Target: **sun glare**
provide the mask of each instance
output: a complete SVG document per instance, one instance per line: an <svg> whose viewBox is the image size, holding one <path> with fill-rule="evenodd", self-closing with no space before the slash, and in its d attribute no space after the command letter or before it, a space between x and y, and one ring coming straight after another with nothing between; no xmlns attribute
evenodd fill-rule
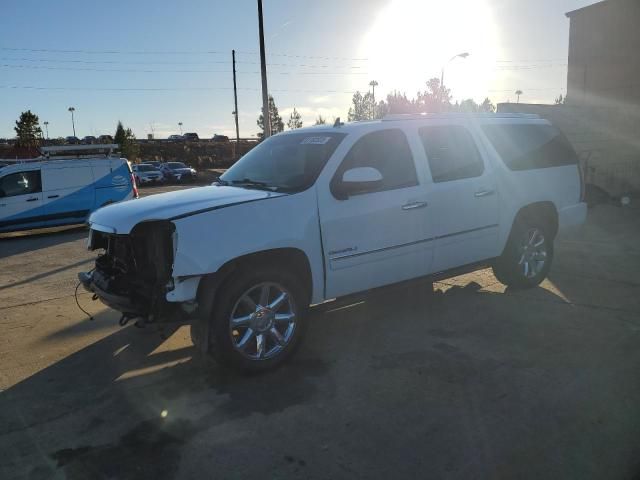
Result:
<svg viewBox="0 0 640 480"><path fill-rule="evenodd" d="M454 99L466 98L483 99L493 80L495 63L498 57L498 40L491 10L486 0L392 0L378 15L372 27L363 38L360 50L362 55L368 59L369 78L379 81L379 93L384 94L396 89L413 97L418 90L424 90L427 79L440 76L442 66L453 56L463 52L469 52L470 56L464 60L458 59L446 65L445 85L451 89ZM354 83L354 89L365 90L369 87Z"/></svg>

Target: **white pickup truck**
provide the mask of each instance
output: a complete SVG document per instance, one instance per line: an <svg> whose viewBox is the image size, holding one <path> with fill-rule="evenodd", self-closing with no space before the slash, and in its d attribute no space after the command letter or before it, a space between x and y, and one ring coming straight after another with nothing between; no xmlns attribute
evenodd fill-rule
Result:
<svg viewBox="0 0 640 480"><path fill-rule="evenodd" d="M263 370L279 364L293 352L304 331L306 309L312 304L419 277L448 276L490 265L499 281L518 288L535 286L545 278L552 263L554 238L560 228L582 223L586 216L582 177L575 152L562 134L547 121L531 115L395 115L376 121L307 128L274 135L250 151L211 186L167 193L101 208L90 217L89 249L103 249L93 271L79 274L86 289L127 318L140 317L151 323L183 318L191 322L192 337L197 347L224 364L247 370Z"/></svg>

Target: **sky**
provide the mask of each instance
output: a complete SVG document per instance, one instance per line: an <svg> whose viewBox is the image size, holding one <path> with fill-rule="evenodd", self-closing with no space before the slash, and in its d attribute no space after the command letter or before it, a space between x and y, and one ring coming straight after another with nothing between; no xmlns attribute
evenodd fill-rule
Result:
<svg viewBox="0 0 640 480"><path fill-rule="evenodd" d="M76 136L112 134L119 119L141 139L152 133L159 139L181 131L195 132L205 139L217 134L235 135L231 50L236 49L240 137L252 137L258 133L256 121L261 105L257 2L253 0L180 0L112 0L108 2L24 0L3 0L3 14L0 20L0 137L14 137L13 125L21 112L30 109L48 124L50 138L73 134L69 106L75 107ZM439 77L445 64L445 85L451 89L454 100L490 98L494 103L516 100L514 91L523 90L521 102L550 103L566 90L566 80L569 22L564 13L595 2L585 0L263 0L269 89L285 122L294 107L302 114L304 125L311 125L319 114L330 120L338 116L345 120L354 91L368 92L371 80L377 80L376 99L382 99L392 90L415 96L429 78ZM470 53L466 59L448 60L462 52Z"/></svg>

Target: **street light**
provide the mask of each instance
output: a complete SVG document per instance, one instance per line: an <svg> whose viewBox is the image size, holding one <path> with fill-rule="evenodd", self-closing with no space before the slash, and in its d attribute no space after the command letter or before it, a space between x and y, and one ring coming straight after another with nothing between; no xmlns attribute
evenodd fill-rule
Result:
<svg viewBox="0 0 640 480"><path fill-rule="evenodd" d="M373 80L368 84L372 87L373 107L372 117L375 117L375 108L376 104L375 99L375 87L379 85L377 81Z"/></svg>
<svg viewBox="0 0 640 480"><path fill-rule="evenodd" d="M178 124L180 128L181 135L183 134L183 130L182 129L183 124L184 123L180 122Z"/></svg>
<svg viewBox="0 0 640 480"><path fill-rule="evenodd" d="M46 138L48 141L49 137L48 128L49 123L48 121L44 121L43 123L45 127L46 134Z"/></svg>
<svg viewBox="0 0 640 480"><path fill-rule="evenodd" d="M75 108L73 107L69 107L68 110L71 114L72 121L73 133L74 137L76 136L75 125L74 116Z"/></svg>
<svg viewBox="0 0 640 480"><path fill-rule="evenodd" d="M461 58L466 59L470 54L467 52L462 52L450 58L443 66L441 71L440 92L440 101L442 104L442 97L444 93L444 77L445 67L451 62L457 58Z"/></svg>

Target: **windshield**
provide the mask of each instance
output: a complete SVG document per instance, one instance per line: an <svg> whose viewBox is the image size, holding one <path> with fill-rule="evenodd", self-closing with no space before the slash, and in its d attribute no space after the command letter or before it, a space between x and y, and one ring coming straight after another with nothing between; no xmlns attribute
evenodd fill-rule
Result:
<svg viewBox="0 0 640 480"><path fill-rule="evenodd" d="M145 172L151 172L156 171L156 168L151 165L139 165L137 168L138 171Z"/></svg>
<svg viewBox="0 0 640 480"><path fill-rule="evenodd" d="M279 189L285 191L298 191L306 189L314 183L322 169L339 144L346 135L342 133L327 132L315 133L306 132L271 137L254 148L224 174L219 178L223 183L234 184L261 184L265 187Z"/></svg>
<svg viewBox="0 0 640 480"><path fill-rule="evenodd" d="M184 163L178 162L170 162L166 164L170 169L174 169L189 168Z"/></svg>

